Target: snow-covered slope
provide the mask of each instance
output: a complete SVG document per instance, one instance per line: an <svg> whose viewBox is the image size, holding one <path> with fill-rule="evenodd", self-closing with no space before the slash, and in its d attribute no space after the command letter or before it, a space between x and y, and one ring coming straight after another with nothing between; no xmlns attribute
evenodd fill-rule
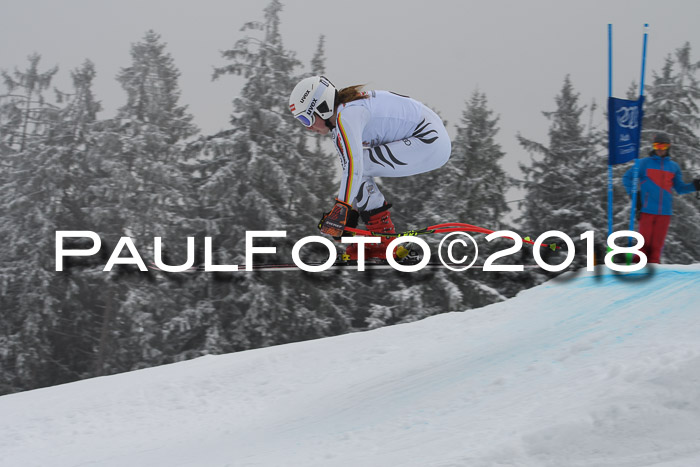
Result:
<svg viewBox="0 0 700 467"><path fill-rule="evenodd" d="M688 266L661 266L632 275L617 275L604 268L594 273L570 274L523 293L513 299L480 309L437 316L415 323L344 336L196 360L146 370L0 397L0 466L434 466L679 467L700 466L700 265Z"/></svg>

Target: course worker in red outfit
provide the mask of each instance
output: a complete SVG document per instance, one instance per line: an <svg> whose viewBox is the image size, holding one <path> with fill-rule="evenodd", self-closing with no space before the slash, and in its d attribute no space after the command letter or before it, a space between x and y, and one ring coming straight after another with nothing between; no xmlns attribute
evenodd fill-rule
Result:
<svg viewBox="0 0 700 467"><path fill-rule="evenodd" d="M700 179L696 179L691 183L684 183L679 165L670 158L671 139L666 133L659 133L655 135L649 157L639 160L638 200L641 204L641 213L639 219L639 232L644 238L644 245L641 250L647 257L649 263L659 263L672 215L673 194L672 189L680 195L700 190ZM629 195L632 196L634 172L632 167L623 175L623 183Z"/></svg>

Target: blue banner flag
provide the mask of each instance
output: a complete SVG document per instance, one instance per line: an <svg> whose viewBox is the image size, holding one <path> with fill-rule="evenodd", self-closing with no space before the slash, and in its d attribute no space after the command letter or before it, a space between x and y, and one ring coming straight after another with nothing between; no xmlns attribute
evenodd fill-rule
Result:
<svg viewBox="0 0 700 467"><path fill-rule="evenodd" d="M609 97L608 102L609 137L609 165L613 165L625 163L638 157L640 150L640 145L643 111L642 105L644 97L640 96L638 100L634 101Z"/></svg>

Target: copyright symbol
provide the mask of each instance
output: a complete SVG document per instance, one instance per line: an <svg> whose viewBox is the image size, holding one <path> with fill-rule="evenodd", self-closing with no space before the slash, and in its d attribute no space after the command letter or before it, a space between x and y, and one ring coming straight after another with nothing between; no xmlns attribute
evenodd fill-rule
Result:
<svg viewBox="0 0 700 467"><path fill-rule="evenodd" d="M453 232L444 237L440 243L438 250L439 259L445 267L453 271L464 271L473 266L478 256L478 247L473 237L467 233L463 232ZM468 238L473 246L473 252L471 261L467 266L454 267L455 264L460 265L467 263L470 257L468 254L464 254L459 258L455 258L453 249L456 243L469 250L470 246L464 237ZM442 253L443 245L449 238L454 236L458 236L462 238L456 238L450 241L446 248L449 261L449 263L444 260Z"/></svg>

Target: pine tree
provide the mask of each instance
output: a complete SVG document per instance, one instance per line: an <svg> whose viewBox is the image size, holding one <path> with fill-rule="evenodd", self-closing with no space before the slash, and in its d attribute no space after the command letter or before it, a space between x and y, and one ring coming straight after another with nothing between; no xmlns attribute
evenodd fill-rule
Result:
<svg viewBox="0 0 700 467"><path fill-rule="evenodd" d="M288 136L300 133L293 126L286 104L288 97L287 93L294 85L293 70L300 64L293 54L284 49L279 31L279 15L282 5L274 0L265 8L265 22L246 23L244 31L259 30L263 32L263 39L247 36L236 43L233 49L222 52L223 56L232 61L229 65L215 69L214 79L226 74L242 75L247 79L240 96L234 100L234 111L231 118L237 143L242 145L239 154L229 154L231 172L237 176L229 181L237 204L236 215L246 220L248 229L263 230L272 226L283 226L288 224L290 212L282 212L289 202L296 202L291 196L288 183L287 170L294 167L296 151L295 139Z"/></svg>
<svg viewBox="0 0 700 467"><path fill-rule="evenodd" d="M234 100L231 121L233 129L208 140L203 149L200 201L208 210L211 219L207 224L207 234L219 239L214 256L220 261L241 264L243 259L245 232L252 230L286 230L287 240L271 241L279 250L278 256L267 261L288 261L291 257L291 243L315 232L320 215L331 200L332 159L318 150L310 150L303 128L292 118L288 108L289 94L300 78L295 71L301 65L293 53L285 49L279 30L282 4L274 0L264 8L264 21L247 23L242 29L248 34L223 54L230 64L215 69L214 79L230 74L243 76L246 80L240 96ZM214 286L211 291L218 302L234 317L229 323L226 337L232 347L241 349L328 335L332 330L346 327L338 306L324 294L315 293L313 280L302 275L291 274L281 277L246 276L237 282L234 292Z"/></svg>
<svg viewBox="0 0 700 467"><path fill-rule="evenodd" d="M91 134L100 105L92 96L93 64L88 61L72 73L74 93L68 94L60 93L62 107L57 107L49 120L44 120L41 138L26 139L24 150L12 154L8 160L11 167L3 181L1 198L5 211L0 228L7 243L0 254L0 271L7 293L0 294L0 321L4 332L0 337L0 361L4 369L0 383L0 391L7 392L67 382L86 375L90 371L88 355L91 351L96 331L92 312L95 283L94 271L88 269L79 274L55 272L54 239L56 230L87 230L86 211L90 208L83 203L82 192L90 182L86 153L91 143Z"/></svg>
<svg viewBox="0 0 700 467"><path fill-rule="evenodd" d="M311 64L311 75L325 75L325 35L320 35L319 40L316 51L312 59Z"/></svg>
<svg viewBox="0 0 700 467"><path fill-rule="evenodd" d="M176 266L186 261L186 237L193 235L195 228L188 219L189 208L193 203L187 141L198 132L186 107L179 103L180 93L178 82L179 72L159 35L149 30L141 41L131 45L131 65L120 70L117 79L127 93L127 101L118 111L116 118L101 123L96 143L88 155L95 182L89 188L89 196L101 202L91 212L91 221L102 239L104 248L110 255L120 236L132 237L143 261L149 262L154 256L154 237L162 237L165 262ZM191 305L186 294L176 293L177 283L165 274L140 272L136 266L117 264L106 278L101 293L102 306L101 333L95 354L95 373L103 374L156 364L176 358L177 349L169 348L164 324L172 321L174 315ZM170 332L169 337L177 341L177 336Z"/></svg>
<svg viewBox="0 0 700 467"><path fill-rule="evenodd" d="M451 213L456 218L475 225L486 226L494 230L500 229L504 224L504 217L510 210L506 203L505 194L510 186L510 182L500 164L505 154L496 140L498 130L498 117L493 117L493 111L489 109L486 95L476 90L472 95L462 115L461 126L457 126L457 134L452 146L452 154L442 178L442 186L450 188L442 191L444 200L449 199L454 204Z"/></svg>
<svg viewBox="0 0 700 467"><path fill-rule="evenodd" d="M505 155L497 141L499 119L489 107L487 96L476 89L466 103L452 146L452 154L440 179L440 200L446 212L463 222L496 230L517 230L503 219L510 210L506 201L506 192L514 183L500 165ZM533 279L529 273L504 274L492 272L481 276L466 276L457 283L465 301L471 306L480 306L512 295L533 284ZM472 234L479 248L478 264L483 264L490 255L505 248L511 244L509 240L495 240L487 243L483 234ZM523 264L522 255L518 255L498 260L499 264Z"/></svg>
<svg viewBox="0 0 700 467"><path fill-rule="evenodd" d="M575 91L568 75L560 92L555 98L556 110L542 113L551 122L548 145L529 140L519 135L520 144L531 153L531 165L520 164L520 168L526 177L522 185L526 190L525 201L521 206L523 214L521 218L522 228L534 236L549 230L560 230L575 240L584 232L591 229L599 233L605 232L605 167L604 158L596 152L595 145L599 140L591 128L587 130L581 120L586 107L578 104L579 96ZM592 106L591 113L596 109Z"/></svg>
<svg viewBox="0 0 700 467"><path fill-rule="evenodd" d="M17 69L11 74L3 69L1 73L7 90L6 94L0 96L0 132L2 144L21 152L25 150L30 142L42 137L49 126L51 117L57 108L45 100L44 93L50 87L52 79L58 71L58 66L43 72L39 72L39 63L42 57L38 54L33 54L28 57L29 65L27 69L23 71Z"/></svg>
<svg viewBox="0 0 700 467"><path fill-rule="evenodd" d="M697 156L698 138L695 134L695 130L700 127L700 113L697 102L700 97L700 84L696 76L700 63L693 63L690 57L691 53L690 43L686 43L683 47L676 50L675 55L668 55L660 73L654 72L652 82L648 89L648 96L645 105L645 115L643 128L643 142L650 144L656 133L663 132L672 136L674 157L679 156L677 161L683 169L697 170L700 166L700 156Z"/></svg>

